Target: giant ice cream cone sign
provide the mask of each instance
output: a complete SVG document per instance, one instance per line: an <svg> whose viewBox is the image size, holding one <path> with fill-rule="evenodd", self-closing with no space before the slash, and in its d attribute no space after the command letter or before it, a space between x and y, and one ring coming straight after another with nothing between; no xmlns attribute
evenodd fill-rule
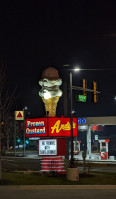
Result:
<svg viewBox="0 0 116 199"><path fill-rule="evenodd" d="M62 81L59 77L59 73L58 73L57 69L53 68L54 67L50 67L45 70L44 70L42 74L42 78L40 79L39 83L42 87L42 88L39 92L39 94L41 97L44 103L45 107L46 113L49 117L53 117L56 116L56 112L57 104L59 100L59 99L62 95L62 91L59 88L59 87L62 83Z"/></svg>

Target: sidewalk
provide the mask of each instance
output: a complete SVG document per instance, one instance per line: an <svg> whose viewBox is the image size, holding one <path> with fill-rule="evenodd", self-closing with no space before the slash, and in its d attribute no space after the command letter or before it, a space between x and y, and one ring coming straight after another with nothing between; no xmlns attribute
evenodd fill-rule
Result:
<svg viewBox="0 0 116 199"><path fill-rule="evenodd" d="M0 198L3 199L27 199L25 198L32 199L30 198L36 199L40 198L41 199L49 199L47 198L54 199L65 199L63 198L70 199L93 199L110 199L108 198L115 199L116 197L116 186L112 185L111 186L107 185L106 186L92 185L91 186L85 185L67 185L69 186L64 185L60 185L58 186L54 185L42 186L44 185L37 186L33 186L29 185L31 186L0 186Z"/></svg>

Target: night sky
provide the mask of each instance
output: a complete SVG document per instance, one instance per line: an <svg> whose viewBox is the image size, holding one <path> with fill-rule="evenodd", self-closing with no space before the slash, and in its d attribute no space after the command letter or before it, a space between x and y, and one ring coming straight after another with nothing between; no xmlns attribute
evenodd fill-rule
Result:
<svg viewBox="0 0 116 199"><path fill-rule="evenodd" d="M56 67L59 71L59 74L63 81L69 81L69 74L70 70L63 69L63 64L70 64L70 68L72 68L76 65L83 69L106 69L104 70L90 71L85 70L78 73L73 73L73 85L82 86L81 81L83 77L87 78L87 82L88 88L92 88L92 82L93 80L97 81L98 89L101 93L98 98L98 103L94 104L92 101L91 94L88 92L88 99L86 103L78 102L76 100L77 91L73 91L73 108L77 117L96 116L103 116L107 115L112 116L116 116L116 101L113 99L116 94L116 45L116 2L113 0L91 1L93 0L54 0L42 0L38 1L24 0L22 1L4 1L0 3L0 54L7 65L7 82L8 88L12 91L16 86L15 101L13 104L13 109L21 109L26 105L28 107L32 117L41 117L45 116L44 105L38 93L41 88L38 83L44 69L50 66ZM63 96L58 103L57 115L59 116L63 115Z"/></svg>

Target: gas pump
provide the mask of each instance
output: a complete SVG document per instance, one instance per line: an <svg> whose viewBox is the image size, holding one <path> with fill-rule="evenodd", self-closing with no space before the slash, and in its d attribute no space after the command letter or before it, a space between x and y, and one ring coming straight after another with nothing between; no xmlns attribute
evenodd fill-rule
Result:
<svg viewBox="0 0 116 199"><path fill-rule="evenodd" d="M79 154L80 152L80 147L81 141L79 140L77 141L73 141L74 147L74 154Z"/></svg>
<svg viewBox="0 0 116 199"><path fill-rule="evenodd" d="M108 159L108 147L109 139L104 139L106 140L99 140L100 146L100 153L101 159Z"/></svg>

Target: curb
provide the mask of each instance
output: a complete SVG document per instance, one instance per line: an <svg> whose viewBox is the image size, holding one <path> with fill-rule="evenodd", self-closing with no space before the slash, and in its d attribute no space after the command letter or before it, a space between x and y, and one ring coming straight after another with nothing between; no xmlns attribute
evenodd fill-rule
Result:
<svg viewBox="0 0 116 199"><path fill-rule="evenodd" d="M16 189L21 190L44 190L48 189L52 190L55 189L53 190L58 189L79 189L77 190L82 189L82 190L84 189L95 190L95 189L99 190L108 189L114 189L112 190L116 189L116 185L27 185L21 186L23 185L15 186L17 185L2 186L1 184L0 189L1 190L18 190Z"/></svg>

